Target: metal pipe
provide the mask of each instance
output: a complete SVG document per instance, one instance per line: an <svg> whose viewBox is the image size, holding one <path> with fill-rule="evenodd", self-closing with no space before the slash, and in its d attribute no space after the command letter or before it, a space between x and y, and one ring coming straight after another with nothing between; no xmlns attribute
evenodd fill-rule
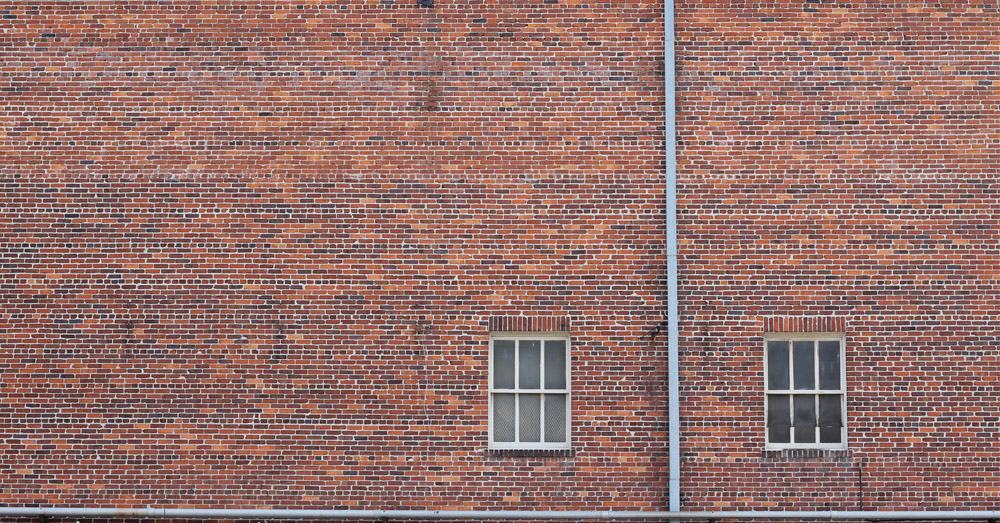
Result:
<svg viewBox="0 0 1000 523"><path fill-rule="evenodd" d="M664 40L665 132L666 209L667 242L666 249L667 260L668 336L668 467L669 511L680 511L680 441L679 388L679 331L677 216L676 159L675 51L674 38L674 11L673 0L664 0Z"/></svg>
<svg viewBox="0 0 1000 523"><path fill-rule="evenodd" d="M13 517L81 517L114 518L126 517L188 519L288 519L411 520L661 520L669 519L692 520L726 519L749 520L947 520L987 520L1000 518L1000 510L962 511L604 511L440 510L354 510L224 509L114 508L61 507L0 507L0 516Z"/></svg>

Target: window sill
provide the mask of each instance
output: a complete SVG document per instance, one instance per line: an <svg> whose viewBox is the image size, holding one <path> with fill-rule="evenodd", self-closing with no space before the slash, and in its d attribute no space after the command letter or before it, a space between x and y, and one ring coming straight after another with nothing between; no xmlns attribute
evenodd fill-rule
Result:
<svg viewBox="0 0 1000 523"><path fill-rule="evenodd" d="M762 458L767 459L812 459L835 460L848 460L853 457L853 453L851 449L769 449L762 451Z"/></svg>
<svg viewBox="0 0 1000 523"><path fill-rule="evenodd" d="M575 457L575 449L571 448L565 449L486 449L485 454L489 457L521 457L548 458Z"/></svg>

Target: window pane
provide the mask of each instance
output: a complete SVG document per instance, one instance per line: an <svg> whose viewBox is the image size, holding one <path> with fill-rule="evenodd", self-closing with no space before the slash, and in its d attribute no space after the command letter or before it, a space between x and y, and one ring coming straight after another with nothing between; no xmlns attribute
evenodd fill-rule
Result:
<svg viewBox="0 0 1000 523"><path fill-rule="evenodd" d="M841 438L843 420L841 408L842 406L842 397L839 395L821 395L819 398L820 443L841 443Z"/></svg>
<svg viewBox="0 0 1000 523"><path fill-rule="evenodd" d="M541 395L537 394L521 394L519 397L520 402L519 423L520 433L519 431L519 442L540 442L540 405Z"/></svg>
<svg viewBox="0 0 1000 523"><path fill-rule="evenodd" d="M785 425L781 426L772 426L768 428L769 432L769 441L772 443L790 443L790 426Z"/></svg>
<svg viewBox="0 0 1000 523"><path fill-rule="evenodd" d="M493 371L494 375L493 388L514 388L514 340L494 340L494 352Z"/></svg>
<svg viewBox="0 0 1000 523"><path fill-rule="evenodd" d="M540 389L540 340L521 340L519 350L519 388L536 389Z"/></svg>
<svg viewBox="0 0 1000 523"><path fill-rule="evenodd" d="M841 443L842 433L842 427L820 427L820 443Z"/></svg>
<svg viewBox="0 0 1000 523"><path fill-rule="evenodd" d="M545 342L545 389L566 389L566 359L565 340L549 340Z"/></svg>
<svg viewBox="0 0 1000 523"><path fill-rule="evenodd" d="M820 341L818 345L819 365L819 381L820 389L829 390L839 390L841 385L840 341Z"/></svg>
<svg viewBox="0 0 1000 523"><path fill-rule="evenodd" d="M815 412L815 396L811 395L797 395L793 397L794 418L793 425L794 427L795 443L815 443L815 438L816 417Z"/></svg>
<svg viewBox="0 0 1000 523"><path fill-rule="evenodd" d="M768 387L771 390L789 390L789 372L788 341L769 341L767 345Z"/></svg>
<svg viewBox="0 0 1000 523"><path fill-rule="evenodd" d="M545 442L562 442L566 441L566 395L560 394L546 394L545 399Z"/></svg>
<svg viewBox="0 0 1000 523"><path fill-rule="evenodd" d="M841 427L820 427L820 443L841 443L842 429Z"/></svg>
<svg viewBox="0 0 1000 523"><path fill-rule="evenodd" d="M796 390L811 390L815 388L814 367L815 369L814 356L814 341L794 341L793 347L794 386Z"/></svg>
<svg viewBox="0 0 1000 523"><path fill-rule="evenodd" d="M795 443L815 443L815 427L794 427Z"/></svg>
<svg viewBox="0 0 1000 523"><path fill-rule="evenodd" d="M767 422L769 433L769 441L772 443L790 443L790 397L787 395L768 395L768 409Z"/></svg>
<svg viewBox="0 0 1000 523"><path fill-rule="evenodd" d="M842 427L842 422L841 407L842 403L840 395L819 395L819 420L820 426L829 426Z"/></svg>
<svg viewBox="0 0 1000 523"><path fill-rule="evenodd" d="M501 442L514 442L515 394L493 394L493 423L494 441Z"/></svg>

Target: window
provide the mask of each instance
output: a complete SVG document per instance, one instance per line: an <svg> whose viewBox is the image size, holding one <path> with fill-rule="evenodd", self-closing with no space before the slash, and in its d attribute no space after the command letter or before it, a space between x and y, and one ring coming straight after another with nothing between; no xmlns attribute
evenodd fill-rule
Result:
<svg viewBox="0 0 1000 523"><path fill-rule="evenodd" d="M496 449L564 449L570 447L570 399L569 366L570 358L568 337L558 335L504 335L491 336L490 353L490 447Z"/></svg>
<svg viewBox="0 0 1000 523"><path fill-rule="evenodd" d="M766 346L765 364L766 382L765 393L766 437L767 447L772 449L799 448L846 449L846 389L843 336L837 335L768 336L765 340Z"/></svg>

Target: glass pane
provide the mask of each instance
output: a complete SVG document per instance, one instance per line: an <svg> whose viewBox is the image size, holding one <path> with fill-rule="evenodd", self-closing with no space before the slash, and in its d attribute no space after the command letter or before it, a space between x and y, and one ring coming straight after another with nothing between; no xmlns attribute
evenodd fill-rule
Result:
<svg viewBox="0 0 1000 523"><path fill-rule="evenodd" d="M549 340L545 342L545 389L566 389L566 344L565 340Z"/></svg>
<svg viewBox="0 0 1000 523"><path fill-rule="evenodd" d="M819 398L819 425L822 427L842 427L841 400L841 395L821 395Z"/></svg>
<svg viewBox="0 0 1000 523"><path fill-rule="evenodd" d="M840 341L820 341L818 344L819 368L819 388L826 390L839 390L841 385Z"/></svg>
<svg viewBox="0 0 1000 523"><path fill-rule="evenodd" d="M841 443L842 431L842 427L820 427L820 443Z"/></svg>
<svg viewBox="0 0 1000 523"><path fill-rule="evenodd" d="M821 395L818 402L819 406L820 443L841 443L841 438L843 421L842 412L842 397L839 395Z"/></svg>
<svg viewBox="0 0 1000 523"><path fill-rule="evenodd" d="M566 395L560 394L546 394L545 399L545 442L566 442Z"/></svg>
<svg viewBox="0 0 1000 523"><path fill-rule="evenodd" d="M537 394L523 394L519 396L520 403L519 422L519 442L540 442L540 407L541 395Z"/></svg>
<svg viewBox="0 0 1000 523"><path fill-rule="evenodd" d="M539 389L541 384L540 379L540 347L541 343L540 340L520 340L519 345L519 388L526 389Z"/></svg>
<svg viewBox="0 0 1000 523"><path fill-rule="evenodd" d="M815 443L815 427L794 427L795 443Z"/></svg>
<svg viewBox="0 0 1000 523"><path fill-rule="evenodd" d="M793 347L794 386L796 390L811 390L815 388L815 382L814 371L815 367L814 358L814 342L810 341L794 341Z"/></svg>
<svg viewBox="0 0 1000 523"><path fill-rule="evenodd" d="M493 429L494 441L499 442L514 442L515 394L493 394Z"/></svg>
<svg viewBox="0 0 1000 523"><path fill-rule="evenodd" d="M514 340L494 340L494 352L493 369L494 377L493 388L514 388Z"/></svg>
<svg viewBox="0 0 1000 523"><path fill-rule="evenodd" d="M769 441L773 443L790 443L790 397L787 395L768 395L768 407L767 422L769 433Z"/></svg>
<svg viewBox="0 0 1000 523"><path fill-rule="evenodd" d="M772 443L790 443L790 426L784 425L786 426L772 426L768 428L769 432L769 441Z"/></svg>
<svg viewBox="0 0 1000 523"><path fill-rule="evenodd" d="M815 443L815 437L816 418L815 411L815 396L809 395L798 395L793 397L793 402L794 418L793 422L795 439L795 443Z"/></svg>
<svg viewBox="0 0 1000 523"><path fill-rule="evenodd" d="M789 366L788 341L769 341L767 345L768 387L771 390L789 390Z"/></svg>

